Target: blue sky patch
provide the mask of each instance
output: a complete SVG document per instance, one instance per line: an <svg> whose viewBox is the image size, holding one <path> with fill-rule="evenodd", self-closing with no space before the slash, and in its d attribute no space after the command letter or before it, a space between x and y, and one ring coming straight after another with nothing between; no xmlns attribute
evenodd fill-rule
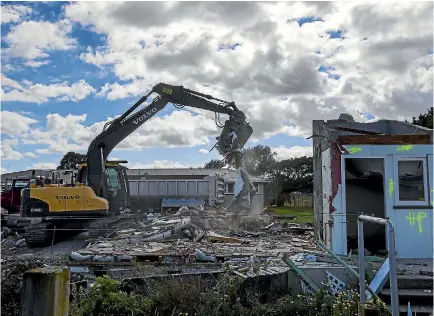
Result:
<svg viewBox="0 0 434 316"><path fill-rule="evenodd" d="M345 39L344 32L345 34L345 31L339 30L331 30L326 32L330 37L330 38L334 39L338 38L343 39Z"/></svg>
<svg viewBox="0 0 434 316"><path fill-rule="evenodd" d="M236 48L237 47L242 45L240 43L236 43L234 44L220 44L219 49L218 47L218 51L225 50L235 50Z"/></svg>
<svg viewBox="0 0 434 316"><path fill-rule="evenodd" d="M317 22L319 21L323 22L323 20L321 17L309 16L305 16L307 17L303 17L290 19L287 20L288 23L294 22L294 21L298 23L300 27L304 24Z"/></svg>
<svg viewBox="0 0 434 316"><path fill-rule="evenodd" d="M334 67L326 67L322 65L320 65L318 69L319 72L323 72L328 74L328 77L337 80L339 80L340 76L336 74L332 73L332 72L336 70Z"/></svg>

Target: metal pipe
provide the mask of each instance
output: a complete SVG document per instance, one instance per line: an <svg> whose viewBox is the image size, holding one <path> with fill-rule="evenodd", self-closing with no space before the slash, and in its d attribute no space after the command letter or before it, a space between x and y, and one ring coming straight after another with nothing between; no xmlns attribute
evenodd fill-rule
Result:
<svg viewBox="0 0 434 316"><path fill-rule="evenodd" d="M399 299L398 294L397 271L397 260L395 246L395 231L393 223L390 221L388 221L387 230L389 234L389 247L390 277L390 286L391 292L392 316L399 315Z"/></svg>
<svg viewBox="0 0 434 316"><path fill-rule="evenodd" d="M365 287L365 262L364 245L363 222L364 221L361 220L357 221L358 235L358 245L359 267L359 273L360 295L360 300L361 304L366 302Z"/></svg>
<svg viewBox="0 0 434 316"><path fill-rule="evenodd" d="M360 215L357 222L358 226L359 267L360 277L359 275L360 289L360 302L363 303L366 301L365 293L364 264L364 243L363 222L370 222L383 225L387 227L388 238L390 271L389 270L390 278L392 316L399 316L399 303L397 279L397 263L395 243L395 229L393 223L388 219L379 218L365 215ZM368 285L368 291L370 288ZM362 278L363 276L363 282L361 278Z"/></svg>
<svg viewBox="0 0 434 316"><path fill-rule="evenodd" d="M388 222L388 220L387 219L379 218L371 216L365 215L359 215L359 216L358 220L361 221L370 222L380 224L386 226L387 226Z"/></svg>

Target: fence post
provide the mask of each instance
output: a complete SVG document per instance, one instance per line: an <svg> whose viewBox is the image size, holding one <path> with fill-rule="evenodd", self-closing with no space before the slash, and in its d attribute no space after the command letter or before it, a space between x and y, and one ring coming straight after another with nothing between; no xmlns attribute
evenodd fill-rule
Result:
<svg viewBox="0 0 434 316"><path fill-rule="evenodd" d="M35 316L39 315L50 316L67 316L69 308L70 277L68 268L62 267L45 267L43 268L38 268L25 272L23 278L23 287L21 301L21 316Z"/></svg>

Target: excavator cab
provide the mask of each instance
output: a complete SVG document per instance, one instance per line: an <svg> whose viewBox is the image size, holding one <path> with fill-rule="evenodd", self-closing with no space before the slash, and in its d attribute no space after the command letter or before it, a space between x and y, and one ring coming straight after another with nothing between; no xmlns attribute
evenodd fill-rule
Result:
<svg viewBox="0 0 434 316"><path fill-rule="evenodd" d="M121 163L127 163L127 161L107 161L105 164L105 172L106 186L108 194L109 212L114 215L118 215L123 210L129 209L130 205L130 192L127 178L126 167L121 165ZM88 186L87 167L87 163L82 163L79 167L77 179L77 182Z"/></svg>

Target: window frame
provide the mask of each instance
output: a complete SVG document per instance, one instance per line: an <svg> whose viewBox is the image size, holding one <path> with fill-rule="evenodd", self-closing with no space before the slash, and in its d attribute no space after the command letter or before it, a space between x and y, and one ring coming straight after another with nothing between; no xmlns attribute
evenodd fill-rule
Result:
<svg viewBox="0 0 434 316"><path fill-rule="evenodd" d="M107 181L111 188L112 188L116 190L121 190L122 188L122 182L120 178L120 176L117 169L112 167L107 167L106 170ZM117 185L116 187L111 184L115 181L111 180L109 170L112 170L116 176L116 181Z"/></svg>
<svg viewBox="0 0 434 316"><path fill-rule="evenodd" d="M256 192L256 195L259 195L260 193L260 183L258 182L254 182L252 183L255 188Z"/></svg>
<svg viewBox="0 0 434 316"><path fill-rule="evenodd" d="M225 193L223 194L228 195L234 195L235 193L234 194L235 190L235 183L233 182L226 182L225 185L225 191L224 191ZM231 183L232 187L232 192L230 192L229 193L228 188Z"/></svg>
<svg viewBox="0 0 434 316"><path fill-rule="evenodd" d="M427 157L419 156L415 156L413 157L394 157L393 163L394 165L394 192L395 206L429 206L430 204L429 186L428 173L428 164ZM425 200L423 201L416 200L412 201L404 201L400 200L399 189L400 189L399 180L399 168L398 166L401 161L422 161L423 174L424 194Z"/></svg>

